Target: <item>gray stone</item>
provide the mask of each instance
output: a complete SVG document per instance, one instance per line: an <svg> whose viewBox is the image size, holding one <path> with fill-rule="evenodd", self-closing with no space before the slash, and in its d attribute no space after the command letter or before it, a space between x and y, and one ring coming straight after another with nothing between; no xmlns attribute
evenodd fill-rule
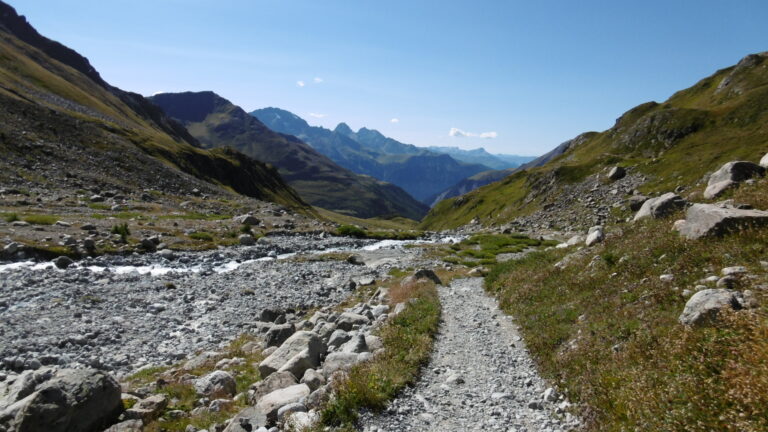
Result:
<svg viewBox="0 0 768 432"><path fill-rule="evenodd" d="M375 352L379 349L384 348L383 342L381 338L377 336L373 335L365 335L365 341L369 351L371 352Z"/></svg>
<svg viewBox="0 0 768 432"><path fill-rule="evenodd" d="M267 331L264 337L266 343L268 347L275 346L279 346L283 344L290 336L294 334L296 330L294 324L275 324Z"/></svg>
<svg viewBox="0 0 768 432"><path fill-rule="evenodd" d="M267 417L268 424L274 424L277 420L278 411L281 407L298 402L302 399L310 395L310 388L305 384L297 384L292 386L271 392L260 399L256 405L257 409Z"/></svg>
<svg viewBox="0 0 768 432"><path fill-rule="evenodd" d="M266 415L257 408L253 406L245 408L236 415L224 430L223 432L257 432L258 428L263 427L267 425L267 420Z"/></svg>
<svg viewBox="0 0 768 432"><path fill-rule="evenodd" d="M313 367L320 365L320 357L327 352L327 346L315 332L300 331L295 333L290 337L273 353L259 364L259 370L263 378L278 370L297 355L306 350Z"/></svg>
<svg viewBox="0 0 768 432"><path fill-rule="evenodd" d="M648 197L641 195L634 195L627 199L629 207L631 211L637 212L648 199Z"/></svg>
<svg viewBox="0 0 768 432"><path fill-rule="evenodd" d="M317 390L317 389L326 384L325 378L318 372L314 369L307 369L301 379L300 383L305 384L313 391Z"/></svg>
<svg viewBox="0 0 768 432"><path fill-rule="evenodd" d="M233 377L229 373L222 371L215 371L195 380L194 385L196 392L200 395L208 397L222 397L220 396L230 397L234 396L236 392L236 383Z"/></svg>
<svg viewBox="0 0 768 432"><path fill-rule="evenodd" d="M264 396L274 391L294 385L298 383L296 377L290 372L285 371L283 372L277 372L270 375L264 379L251 385L249 399L250 403L254 404Z"/></svg>
<svg viewBox="0 0 768 432"><path fill-rule="evenodd" d="M166 260L171 260L175 258L175 252L169 249L163 249L159 251L159 255L163 258L168 259Z"/></svg>
<svg viewBox="0 0 768 432"><path fill-rule="evenodd" d="M372 308L371 311L372 316L373 314L374 319L376 319L385 314L389 312L390 308L388 305L382 304L383 305L378 305Z"/></svg>
<svg viewBox="0 0 768 432"><path fill-rule="evenodd" d="M60 256L53 260L54 265L58 268L63 269L65 269L74 264L74 261L70 258L66 256Z"/></svg>
<svg viewBox="0 0 768 432"><path fill-rule="evenodd" d="M333 352L328 355L323 365L322 371L327 380L335 371L346 370L350 368L358 362L358 355L354 353Z"/></svg>
<svg viewBox="0 0 768 432"><path fill-rule="evenodd" d="M740 230L768 225L768 212L757 210L744 210L709 204L695 204L687 210L685 222L679 228L679 233L689 239L696 239L711 236L720 236Z"/></svg>
<svg viewBox="0 0 768 432"><path fill-rule="evenodd" d="M351 339L339 348L339 352L349 353L353 353L358 354L364 352L368 352L368 348L364 334L356 334L351 337Z"/></svg>
<svg viewBox="0 0 768 432"><path fill-rule="evenodd" d="M260 224L260 220L255 217L254 216L249 214L247 214L243 215L237 216L233 218L237 223L244 225L252 225L250 226L258 225Z"/></svg>
<svg viewBox="0 0 768 432"><path fill-rule="evenodd" d="M343 330L337 329L331 335L328 342L328 346L331 347L337 348L339 347L351 339L351 336L347 332Z"/></svg>
<svg viewBox="0 0 768 432"><path fill-rule="evenodd" d="M140 244L143 249L147 251L154 252L156 249L156 245L154 241L153 241L149 238L145 238L141 240Z"/></svg>
<svg viewBox="0 0 768 432"><path fill-rule="evenodd" d="M589 247L601 242L604 240L604 234L602 226L595 226L590 229L585 241L585 245Z"/></svg>
<svg viewBox="0 0 768 432"><path fill-rule="evenodd" d="M3 250L6 254L11 255L15 254L19 249L19 244L15 242L11 242L3 248Z"/></svg>
<svg viewBox="0 0 768 432"><path fill-rule="evenodd" d="M609 172L608 174L608 178L615 181L620 179L626 176L626 170L622 167L618 166L614 166Z"/></svg>
<svg viewBox="0 0 768 432"><path fill-rule="evenodd" d="M255 244L255 240L253 236L249 234L242 234L238 237L239 243L240 245L249 246L253 245Z"/></svg>
<svg viewBox="0 0 768 432"><path fill-rule="evenodd" d="M301 412L307 412L307 407L303 404L299 402L295 402L282 406L277 412L277 417L278 421L282 421L285 417L294 413Z"/></svg>
<svg viewBox="0 0 768 432"><path fill-rule="evenodd" d="M343 330L348 331L352 330L355 325L366 325L370 323L370 320L366 317L362 315L349 312L343 312L339 317L336 323L337 328Z"/></svg>
<svg viewBox="0 0 768 432"><path fill-rule="evenodd" d="M114 378L103 372L91 369L63 369L56 371L46 368L34 371L29 371L17 377L15 382L0 397L0 430L18 431L83 432L103 429L115 422L123 409L120 387Z"/></svg>
<svg viewBox="0 0 768 432"><path fill-rule="evenodd" d="M649 199L643 203L640 209L635 215L633 220L636 221L649 217L656 218L662 218L668 216L676 211L684 208L686 204L685 200L677 194L670 192L655 198Z"/></svg>
<svg viewBox="0 0 768 432"><path fill-rule="evenodd" d="M296 378L302 377L306 370L319 366L319 361L313 359L308 349L304 349L286 362L277 372L282 372L286 371L292 373Z"/></svg>
<svg viewBox="0 0 768 432"><path fill-rule="evenodd" d="M746 180L756 177L765 175L765 168L757 164L746 161L733 161L725 164L710 176L707 187L704 193L704 198L711 199L717 197L727 190Z"/></svg>
<svg viewBox="0 0 768 432"><path fill-rule="evenodd" d="M680 323L684 325L701 325L713 321L717 316L721 310L726 309L738 310L742 308L742 294L736 291L724 289L705 289L694 294L687 302L682 313L679 317Z"/></svg>
<svg viewBox="0 0 768 432"><path fill-rule="evenodd" d="M125 411L124 415L126 419L140 420L147 423L158 418L163 412L168 404L168 399L166 395L162 394L156 394L139 401L129 409Z"/></svg>
<svg viewBox="0 0 768 432"><path fill-rule="evenodd" d="M142 432L144 424L141 420L126 420L119 423L113 425L103 431L104 432Z"/></svg>

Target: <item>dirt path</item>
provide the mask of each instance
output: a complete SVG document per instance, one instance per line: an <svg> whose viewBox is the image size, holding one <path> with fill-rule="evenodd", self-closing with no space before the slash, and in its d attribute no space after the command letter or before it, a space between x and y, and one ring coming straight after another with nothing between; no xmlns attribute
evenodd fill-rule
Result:
<svg viewBox="0 0 768 432"><path fill-rule="evenodd" d="M443 321L432 358L421 379L415 387L407 390L380 416L364 415L361 422L364 431L466 431L470 430L533 431L564 431L574 428L579 423L569 414L562 413L563 400L556 395L546 398L547 385L538 375L511 319L499 311L494 300L484 293L481 278L455 280L450 286L439 289L443 310Z"/></svg>

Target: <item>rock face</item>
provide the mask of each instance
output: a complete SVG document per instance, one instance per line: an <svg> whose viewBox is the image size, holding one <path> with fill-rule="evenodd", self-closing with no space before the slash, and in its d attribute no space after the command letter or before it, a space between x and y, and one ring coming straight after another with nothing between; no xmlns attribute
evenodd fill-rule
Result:
<svg viewBox="0 0 768 432"><path fill-rule="evenodd" d="M306 355L313 368L320 364L320 357L327 352L327 346L323 341L316 333L307 331L300 331L295 333L289 338L273 353L259 364L259 370L262 377L266 377L280 369L295 357ZM306 349L306 353L302 354Z"/></svg>
<svg viewBox="0 0 768 432"><path fill-rule="evenodd" d="M696 239L709 236L719 236L743 229L768 225L768 212L757 210L745 210L710 204L695 204L687 210L685 221L676 225L679 233L689 239Z"/></svg>
<svg viewBox="0 0 768 432"><path fill-rule="evenodd" d="M87 432L103 429L115 422L123 409L120 386L112 377L103 372L90 369L66 369L56 370L47 368L23 372L11 382L0 383L0 430L16 431Z"/></svg>
<svg viewBox="0 0 768 432"><path fill-rule="evenodd" d="M682 313L679 318L679 322L684 325L701 325L716 319L720 311L724 309L730 309L737 310L742 309L743 297L740 292L724 289L706 289L696 293L688 300Z"/></svg>
<svg viewBox="0 0 768 432"><path fill-rule="evenodd" d="M686 204L685 200L677 194L670 192L658 197L649 199L643 203L643 204L632 220L637 221L647 217L660 218L667 216L677 210L684 208Z"/></svg>
<svg viewBox="0 0 768 432"><path fill-rule="evenodd" d="M727 163L710 176L707 187L704 193L704 198L711 199L717 197L727 190L748 179L765 175L765 168L757 164L746 161L734 161Z"/></svg>

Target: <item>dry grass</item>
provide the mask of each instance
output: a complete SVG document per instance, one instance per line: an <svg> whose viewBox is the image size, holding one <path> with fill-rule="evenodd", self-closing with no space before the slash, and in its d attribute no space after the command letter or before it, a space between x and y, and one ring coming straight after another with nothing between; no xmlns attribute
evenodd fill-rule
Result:
<svg viewBox="0 0 768 432"><path fill-rule="evenodd" d="M608 230L623 233L573 259L563 271L552 266L568 252L560 250L537 252L522 259L497 266L487 278L487 288L498 296L502 307L516 317L531 351L545 376L559 383L573 401L581 404L588 430L603 431L635 430L694 431L758 431L768 429L768 309L764 287L768 278L760 263L768 254L768 230L754 230L719 239L687 241L670 231L672 218ZM691 289L706 276L719 273L722 267L744 265L756 278L744 280L740 289L753 289L760 304L758 308L725 316L714 326L692 329L681 326L677 320L686 302L681 290ZM675 276L673 283L663 283L658 276L668 273Z"/></svg>

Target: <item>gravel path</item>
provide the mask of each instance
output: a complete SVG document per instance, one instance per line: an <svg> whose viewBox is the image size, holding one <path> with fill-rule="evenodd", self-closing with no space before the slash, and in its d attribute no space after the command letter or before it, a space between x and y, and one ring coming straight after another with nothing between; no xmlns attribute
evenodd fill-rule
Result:
<svg viewBox="0 0 768 432"><path fill-rule="evenodd" d="M546 383L539 377L511 318L498 311L495 300L484 294L481 278L455 280L450 287L440 288L440 294L443 310L441 330L437 338L432 358L421 379L415 387L408 389L379 416L363 414L361 421L364 431L458 431L481 430L522 431L563 431L572 429L578 425L578 421L562 410L568 405L556 394L549 394Z"/></svg>

